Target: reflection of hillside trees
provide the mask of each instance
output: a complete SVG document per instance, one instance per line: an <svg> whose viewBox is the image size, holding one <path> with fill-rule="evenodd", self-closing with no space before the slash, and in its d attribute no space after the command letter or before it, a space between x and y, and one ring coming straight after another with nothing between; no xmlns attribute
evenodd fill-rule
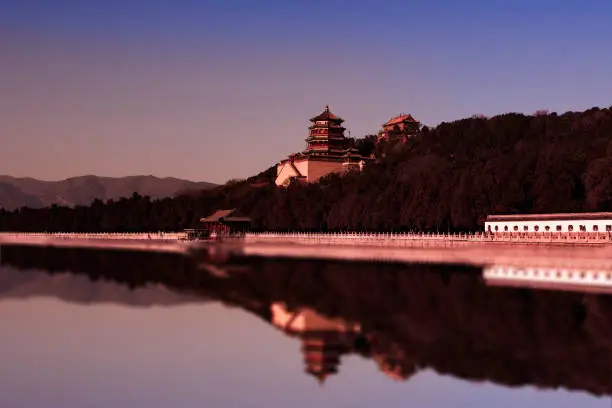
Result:
<svg viewBox="0 0 612 408"><path fill-rule="evenodd" d="M54 249L45 247L37 248L10 246L1 248L1 257L2 263L23 269L44 269L50 274L69 271L77 273L85 273L94 281L101 279L116 281L136 288L147 283L161 283L170 278L167 274L171 271L177 282L189 279L183 275L188 271L192 271L193 267L187 258L158 253L115 251L101 251L90 249Z"/></svg>
<svg viewBox="0 0 612 408"><path fill-rule="evenodd" d="M390 377L405 378L422 369L431 368L438 372L470 380L485 380L512 386L529 385L583 390L595 394L612 393L612 298L608 296L508 288L490 288L484 285L478 269L446 266L377 264L251 259L249 271L230 273L228 278L219 278L196 268L194 260L170 255L135 254L91 251L30 249L4 247L2 255L3 263L24 268L51 266L50 270L71 269L98 279L111 279L134 287L149 282L161 282L172 288L199 294L245 308L270 321L270 306L275 302L286 304L289 310L307 306L323 315L359 324L366 343L360 346Z"/></svg>
<svg viewBox="0 0 612 408"><path fill-rule="evenodd" d="M216 285L218 279L208 275L205 270L197 269L197 257L186 257L178 255L148 252L135 252L110 250L104 251L89 249L55 248L44 247L0 246L0 258L1 264L23 269L42 269L51 274L69 272L87 275L92 281L105 280L123 284L133 289L150 284L160 283L171 289L222 301L232 305L240 306L269 320L269 305L263 304L261 300L245 300L240 291L218 289Z"/></svg>

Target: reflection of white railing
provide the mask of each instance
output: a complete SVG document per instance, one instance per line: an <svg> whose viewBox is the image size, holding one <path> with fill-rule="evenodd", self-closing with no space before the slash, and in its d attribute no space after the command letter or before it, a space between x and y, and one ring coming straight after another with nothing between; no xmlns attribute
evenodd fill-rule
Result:
<svg viewBox="0 0 612 408"><path fill-rule="evenodd" d="M523 268L519 267L494 265L485 267L483 271L483 277L489 284L504 285L555 285L581 287L605 287L612 288L612 270L608 269L561 268L533 267L527 267Z"/></svg>

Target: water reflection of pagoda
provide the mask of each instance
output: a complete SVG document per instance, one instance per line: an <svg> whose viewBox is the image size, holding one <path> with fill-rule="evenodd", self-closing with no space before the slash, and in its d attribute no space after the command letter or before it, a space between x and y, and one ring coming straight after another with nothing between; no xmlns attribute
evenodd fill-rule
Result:
<svg viewBox="0 0 612 408"><path fill-rule="evenodd" d="M338 372L341 357L353 351L355 342L359 338L361 330L359 325L353 325L339 319L333 319L327 318L308 308L301 308L294 310L289 310L284 304L276 303L271 306L272 316L272 323L288 335L299 337L302 343L302 350L305 366L305 371L316 378L322 385L327 377Z"/></svg>

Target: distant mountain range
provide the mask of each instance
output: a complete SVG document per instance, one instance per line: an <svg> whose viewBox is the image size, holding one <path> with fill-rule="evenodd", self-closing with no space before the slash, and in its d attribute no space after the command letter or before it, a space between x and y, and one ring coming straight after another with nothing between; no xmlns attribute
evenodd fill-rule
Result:
<svg viewBox="0 0 612 408"><path fill-rule="evenodd" d="M155 199L173 196L179 193L188 192L213 188L216 184L205 182L195 182L174 178L159 178L152 176L133 176L117 178L95 176L91 175L71 178L60 181L43 181L31 178L19 178L0 175L0 207L11 210L25 206L32 208L42 208L54 204L67 206L88 205L95 199L105 200L131 196L135 192Z"/></svg>

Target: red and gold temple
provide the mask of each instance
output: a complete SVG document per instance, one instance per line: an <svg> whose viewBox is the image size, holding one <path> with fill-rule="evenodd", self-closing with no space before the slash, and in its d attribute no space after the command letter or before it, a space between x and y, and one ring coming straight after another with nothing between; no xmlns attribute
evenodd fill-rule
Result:
<svg viewBox="0 0 612 408"><path fill-rule="evenodd" d="M288 186L292 181L309 182L315 182L325 175L332 173L337 173L355 170L362 170L365 163L369 158L361 156L344 135L343 119L335 115L325 106L324 112L310 119L309 135L306 139L306 150L291 155L277 165L277 177L275 182L277 186Z"/></svg>

